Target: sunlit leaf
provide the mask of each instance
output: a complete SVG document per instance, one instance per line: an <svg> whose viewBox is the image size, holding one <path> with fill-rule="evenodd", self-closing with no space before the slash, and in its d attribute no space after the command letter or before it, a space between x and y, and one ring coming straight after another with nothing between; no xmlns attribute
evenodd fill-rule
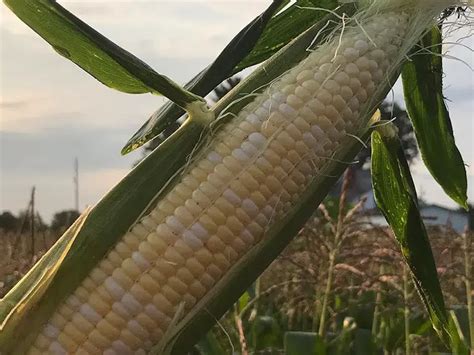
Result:
<svg viewBox="0 0 474 355"><path fill-rule="evenodd" d="M238 303L238 312L240 312L246 307L250 300L250 296L248 292L246 290L240 297Z"/></svg>
<svg viewBox="0 0 474 355"><path fill-rule="evenodd" d="M441 30L436 26L423 38L416 50L421 52L412 56L411 60L404 65L402 76L406 106L413 125L418 143L424 163L432 175L450 197L463 207L467 209L467 181L464 163L460 153L455 144L449 113L444 101L442 80L443 72L441 50L442 45Z"/></svg>

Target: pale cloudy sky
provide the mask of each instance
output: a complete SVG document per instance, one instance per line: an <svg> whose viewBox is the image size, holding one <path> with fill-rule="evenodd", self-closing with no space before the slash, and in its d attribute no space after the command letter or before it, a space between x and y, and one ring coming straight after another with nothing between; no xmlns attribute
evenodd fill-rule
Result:
<svg viewBox="0 0 474 355"><path fill-rule="evenodd" d="M133 162L141 156L141 151L122 157L119 151L127 140L153 111L164 102L161 98L149 95L128 95L108 89L74 65L56 54L51 47L20 21L2 4L0 10L0 210L11 210L15 213L26 206L31 185L35 185L37 190L37 206L44 219L49 220L55 211L73 207L73 160L77 155L80 165L80 208L93 204L128 172ZM60 1L71 11L104 34L151 65L157 70L180 82L184 82L209 63L238 31L267 5L268 1L223 0L219 1L194 0L156 1L88 1ZM446 96L451 100L449 104L458 144L467 164L474 163L474 147L473 142L474 79L472 70L460 61L450 60L446 62ZM419 191L427 201L449 206L453 206L420 163L415 168L415 177ZM450 55L461 59L474 68L473 51L454 44L450 50ZM474 184L474 167L469 168L469 184ZM461 43L473 49L472 36ZM400 87L395 87L395 97L400 99ZM474 192L469 192L470 201L474 201ZM451 40L468 35L466 31Z"/></svg>

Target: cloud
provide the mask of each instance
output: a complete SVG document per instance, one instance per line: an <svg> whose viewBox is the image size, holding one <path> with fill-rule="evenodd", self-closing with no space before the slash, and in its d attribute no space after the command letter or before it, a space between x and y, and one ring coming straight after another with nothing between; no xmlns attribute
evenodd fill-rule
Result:
<svg viewBox="0 0 474 355"><path fill-rule="evenodd" d="M52 93L29 91L14 90L10 91L5 91L0 97L0 115L1 119L0 126L0 132L34 132L49 124L43 118L54 113L58 116L69 116L73 112L67 112L66 108L58 108Z"/></svg>
<svg viewBox="0 0 474 355"><path fill-rule="evenodd" d="M87 206L91 206L98 202L100 198L104 195L122 179L131 169L127 167L122 168L112 168L93 171L86 171L80 175L80 205L82 209Z"/></svg>
<svg viewBox="0 0 474 355"><path fill-rule="evenodd" d="M2 175L23 174L27 175L33 170L52 177L56 174L60 174L69 170L74 157L79 157L81 161L81 170L86 171L93 171L118 167L131 166L134 160L139 158L140 152L124 157L120 155L120 150L129 136L128 130L121 128L111 128L107 130L84 127L77 124L73 124L47 129L32 133L1 132L1 146Z"/></svg>
<svg viewBox="0 0 474 355"><path fill-rule="evenodd" d="M413 174L413 178L417 189L417 192L420 198L429 203L433 203L445 206L451 208L458 208L459 206L452 200L446 194L437 182L433 178L428 172L424 174ZM468 179L468 202L474 202L474 191L470 188L474 183L474 177L470 176Z"/></svg>
<svg viewBox="0 0 474 355"><path fill-rule="evenodd" d="M81 187L81 207L94 203L122 177L141 153L123 157L118 153L126 141L165 99L150 95L127 95L105 87L72 63L57 55L52 48L11 13L5 6L0 6L0 32L2 52L0 74L1 79L0 106L1 174L0 185L1 197L0 206L15 211L26 206L30 187L37 185L38 209L48 220L54 211L73 207L73 158L79 156ZM185 82L210 62L236 33L268 5L268 1L229 0L153 1L84 0L80 1L59 1L68 9L107 36L148 63L154 68L181 83ZM472 73L459 61L449 60L445 62L447 94L457 140L467 162L473 162L472 145ZM447 201L443 194L426 172L416 171L418 186L423 186L431 201ZM472 61L472 53L457 45L452 48L451 55ZM400 85L395 88L397 102L402 100ZM472 39L466 45L472 47Z"/></svg>
<svg viewBox="0 0 474 355"><path fill-rule="evenodd" d="M415 184L420 198L428 202L443 205L452 208L458 208L457 204L448 197L439 184L435 180L422 161L419 156L410 168L412 173ZM468 186L468 201L472 203L474 200L474 189L471 188L474 186L474 166L466 166L466 170Z"/></svg>
<svg viewBox="0 0 474 355"><path fill-rule="evenodd" d="M29 102L25 100L20 100L2 101L0 98L0 108L3 109L12 109L16 110L24 108L29 104Z"/></svg>
<svg viewBox="0 0 474 355"><path fill-rule="evenodd" d="M131 135L165 100L161 97L149 94L137 95L129 95L107 88L74 64L57 55L49 45L35 37L11 32L9 28L0 28L0 34L3 46L8 49L8 55L3 55L0 69L1 83L0 102L5 103L24 101L24 107L15 109L10 104L0 105L0 114L1 118L0 131L19 132L31 132L61 124L72 115L80 116L80 124L100 127L115 126L119 123L128 127ZM153 47L154 41L138 40L131 36L134 45L147 47L145 59L161 72L181 83L185 82L210 63L211 59L202 59L184 56L180 57L167 56L162 58Z"/></svg>
<svg viewBox="0 0 474 355"><path fill-rule="evenodd" d="M216 56L222 48L221 36L215 37L216 33L222 34L225 43L231 40L234 35L268 5L268 1L218 1L190 0L183 2L161 1L103 1L99 3L93 1L61 1L61 4L74 14L103 34L133 53L146 60L152 57L149 51L162 58L198 58L210 60ZM22 35L37 39L37 35L17 18L9 9L3 6L0 10L0 27L14 34ZM144 47L143 42L152 45ZM252 6L241 6L244 4ZM239 11L234 10L239 7Z"/></svg>

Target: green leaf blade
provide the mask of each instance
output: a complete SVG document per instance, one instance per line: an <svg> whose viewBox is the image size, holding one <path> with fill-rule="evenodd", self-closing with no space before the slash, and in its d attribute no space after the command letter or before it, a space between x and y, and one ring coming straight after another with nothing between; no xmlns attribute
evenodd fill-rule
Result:
<svg viewBox="0 0 474 355"><path fill-rule="evenodd" d="M288 1L274 0L270 6L240 31L223 50L211 65L204 69L184 86L188 90L200 96L205 96L224 80L250 66L261 63L290 42L290 41L328 14L324 11L317 11L310 9L303 9L299 7L316 7L334 10L338 4L336 0L300 0L276 16L272 17L277 10ZM171 102L167 102L155 112L151 116L128 141L122 149L121 154L127 154L143 145L161 133L178 119L185 112Z"/></svg>
<svg viewBox="0 0 474 355"><path fill-rule="evenodd" d="M434 258L426 230L420 213L412 179L400 142L395 136L376 131L372 132L372 180L375 200L393 231L401 249L402 254L410 269L415 285L428 312L434 328L445 342L450 344L452 348L460 348L460 342L458 333L454 331L445 309L445 304L438 277Z"/></svg>
<svg viewBox="0 0 474 355"><path fill-rule="evenodd" d="M326 9L334 10L338 5L338 0L297 0L297 2L270 20L268 24L252 50L234 69L234 74L248 67L261 63L282 48L301 33L317 22L327 15Z"/></svg>
<svg viewBox="0 0 474 355"><path fill-rule="evenodd" d="M229 43L218 56L211 65L201 71L183 87L198 95L205 96L224 80L233 74L234 67L250 52L265 28L265 27L275 12L285 1L283 0L274 0L270 6L241 30ZM166 103L157 110L151 116L128 141L120 152L125 155L138 148L160 134L180 117L184 114L183 110L170 101Z"/></svg>
<svg viewBox="0 0 474 355"><path fill-rule="evenodd" d="M446 193L457 203L467 209L467 178L463 159L455 143L449 113L445 104L442 89L442 80L441 33L439 28L435 27L422 39L421 46L426 53L414 55L411 61L404 65L402 76L406 107L413 125L423 160L427 168Z"/></svg>

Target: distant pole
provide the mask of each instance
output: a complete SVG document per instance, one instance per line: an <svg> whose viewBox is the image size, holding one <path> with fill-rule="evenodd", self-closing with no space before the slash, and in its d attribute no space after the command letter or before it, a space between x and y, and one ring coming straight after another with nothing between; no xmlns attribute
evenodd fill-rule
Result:
<svg viewBox="0 0 474 355"><path fill-rule="evenodd" d="M78 211L79 211L79 169L78 158L76 157L74 161L74 178L73 178L75 189L75 193L74 191L75 197L75 210Z"/></svg>

